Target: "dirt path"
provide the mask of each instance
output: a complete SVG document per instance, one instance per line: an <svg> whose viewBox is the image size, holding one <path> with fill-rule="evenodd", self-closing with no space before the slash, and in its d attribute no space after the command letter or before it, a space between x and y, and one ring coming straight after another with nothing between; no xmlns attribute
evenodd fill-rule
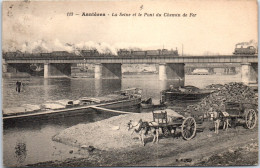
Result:
<svg viewBox="0 0 260 168"><path fill-rule="evenodd" d="M103 166L184 166L186 165L195 166L199 165L216 166L222 163L224 159L228 160L223 156L230 156L234 157L229 159L226 165L240 165L257 164L258 162L258 139L258 135L257 128L250 130L240 127L230 129L227 131L220 130L220 134L215 134L214 132L207 130L197 134L195 138L189 141L186 141L181 138L176 138L169 137L167 138L161 137L159 144L151 144L152 139L148 137L146 146L138 145L118 150L103 151L95 150L86 155L86 158L76 159L68 159L64 161L52 161L28 166L45 166L52 167L56 166L65 167L63 166L70 167ZM247 154L236 156L239 150L240 150ZM244 157L250 157L250 163L246 162ZM218 160L211 157L213 156L217 156ZM133 139L133 141L140 141L137 139ZM236 162L238 158L241 162ZM243 150L248 149L250 150Z"/></svg>
<svg viewBox="0 0 260 168"><path fill-rule="evenodd" d="M167 149L172 144L164 145L165 150L165 154L160 155L164 157L158 159L150 160L151 161L139 164L139 166L150 166L154 165L159 166L174 166L191 165L196 166L196 164L202 161L215 154L219 154L225 152L229 149L233 151L235 148L243 146L252 143L257 142L257 132L249 130L240 130L244 128L240 128L239 130L230 130L227 132L221 132L221 135L214 134L211 132L205 132L206 136L201 134L196 137L196 140L179 142L175 147L171 147L171 149ZM181 161L182 158L185 161Z"/></svg>

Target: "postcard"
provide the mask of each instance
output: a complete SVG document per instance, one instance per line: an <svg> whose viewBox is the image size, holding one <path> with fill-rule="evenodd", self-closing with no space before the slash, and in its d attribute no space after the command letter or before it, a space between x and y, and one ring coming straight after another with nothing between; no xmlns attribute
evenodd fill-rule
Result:
<svg viewBox="0 0 260 168"><path fill-rule="evenodd" d="M53 0L39 1L10 1L2 2L2 82L3 166L10 167L112 167L167 166L247 166L258 165L258 3L254 0L141 0L136 1L124 0L99 0L77 1L71 0L57 1Z"/></svg>

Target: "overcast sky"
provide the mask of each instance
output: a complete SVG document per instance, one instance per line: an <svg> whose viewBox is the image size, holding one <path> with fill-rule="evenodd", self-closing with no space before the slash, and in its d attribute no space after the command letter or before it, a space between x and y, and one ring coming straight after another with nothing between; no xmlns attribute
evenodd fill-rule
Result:
<svg viewBox="0 0 260 168"><path fill-rule="evenodd" d="M252 41L257 42L257 1L249 0L195 0L191 1L179 0L147 0L145 1L137 0L135 1L81 1L45 2L41 1L35 2L3 2L3 36L3 50L17 50L30 51L40 46L47 50L61 50L64 48L69 50L65 43L75 44L78 47L94 46L98 45L112 50L120 48L137 47L145 49L174 48L178 47L180 53L183 43L184 49L184 54L193 54L197 55L211 53L228 54L232 54L236 43ZM136 17L132 16L128 17L112 17L112 13L121 13L119 12L132 14L135 13L155 13L153 14L162 13L180 14L187 13L188 17ZM107 14L105 16L81 16L83 12L90 13L94 12ZM67 16L67 12L73 12L75 16ZM190 13L196 14L196 17L189 17Z"/></svg>

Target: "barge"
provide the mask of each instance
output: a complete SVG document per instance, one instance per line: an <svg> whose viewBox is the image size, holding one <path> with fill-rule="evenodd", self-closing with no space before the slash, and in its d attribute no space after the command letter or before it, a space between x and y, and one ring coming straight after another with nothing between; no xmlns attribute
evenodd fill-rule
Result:
<svg viewBox="0 0 260 168"><path fill-rule="evenodd" d="M128 89L120 91L115 94L106 95L106 96L91 98L93 97L84 97L74 101L72 100L67 100L49 101L39 106L37 105L24 105L20 107L9 108L3 109L3 120L14 119L20 119L32 117L49 117L55 115L76 115L87 112L88 110L95 109L95 107L105 108L110 109L118 109L134 107L140 106L141 98L140 89L134 88L130 88L132 89Z"/></svg>
<svg viewBox="0 0 260 168"><path fill-rule="evenodd" d="M215 91L216 90L210 89L200 89L194 86L186 86L182 88L173 88L173 86L170 86L170 88L161 92L161 101L160 99L161 104L164 104L170 102L176 102L180 101L184 102L186 101L188 102L193 101L197 101L207 96Z"/></svg>

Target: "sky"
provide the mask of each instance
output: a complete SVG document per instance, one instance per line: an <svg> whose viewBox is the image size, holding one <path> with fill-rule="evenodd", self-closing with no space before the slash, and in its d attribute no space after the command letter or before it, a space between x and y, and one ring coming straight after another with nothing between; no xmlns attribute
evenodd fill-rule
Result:
<svg viewBox="0 0 260 168"><path fill-rule="evenodd" d="M191 55L226 54L232 54L237 43L246 42L250 42L250 45L256 45L257 41L257 1L251 0L153 0L91 1L71 1L13 1L3 2L2 7L2 31L2 47L3 51L43 52L65 50L70 52L76 49L91 49L95 48L102 52L110 51L115 54L119 48L148 50L157 49L174 49L177 47L180 53ZM107 16L82 16L82 12L89 13L103 13ZM180 17L164 17L164 13L175 14L180 14ZM112 16L113 13L119 15L120 13L129 14L132 16ZM146 13L155 15L150 17L143 15ZM143 16L133 16L131 15L140 13ZM68 12L73 12L73 16L68 16ZM157 13L162 14L161 18L156 16ZM196 14L196 16L189 17L191 13ZM184 12L188 17L183 17Z"/></svg>

